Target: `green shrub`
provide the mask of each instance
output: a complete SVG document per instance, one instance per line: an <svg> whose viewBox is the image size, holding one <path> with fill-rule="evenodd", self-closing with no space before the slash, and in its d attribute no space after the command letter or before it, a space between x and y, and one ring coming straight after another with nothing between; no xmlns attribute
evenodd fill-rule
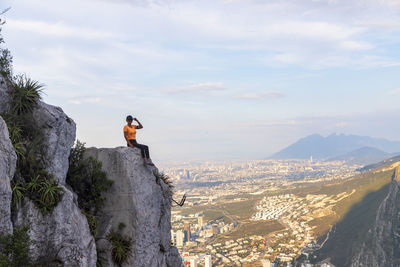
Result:
<svg viewBox="0 0 400 267"><path fill-rule="evenodd" d="M17 119L12 117L10 113L6 113L8 114L2 114L2 118L3 118L7 126L9 134L9 137L13 145L13 147L18 157L22 157L24 154L24 149L22 131L21 127L19 124Z"/></svg>
<svg viewBox="0 0 400 267"><path fill-rule="evenodd" d="M26 189L23 182L19 182L11 181L12 197L12 206L15 207L20 206L23 198L24 198L26 193Z"/></svg>
<svg viewBox="0 0 400 267"><path fill-rule="evenodd" d="M24 197L28 196L39 209L45 214L53 210L53 209L58 203L60 201L64 191L53 179L49 178L45 178L38 175L29 182L21 181L16 182L14 181L11 182L12 192L12 204L14 208L20 205Z"/></svg>
<svg viewBox="0 0 400 267"><path fill-rule="evenodd" d="M64 192L62 188L58 185L56 181L52 179L42 179L38 186L38 191L31 191L31 198L37 206L43 213L47 213L53 210L54 207L58 204L62 197Z"/></svg>
<svg viewBox="0 0 400 267"><path fill-rule="evenodd" d="M9 50L4 48L0 47L0 75L7 79L7 78L11 76L11 72L12 58ZM4 25L5 21L0 18L0 45L5 42L1 34L1 30L2 30L1 26ZM2 15L8 11L9 9L10 8L0 11L0 15Z"/></svg>
<svg viewBox="0 0 400 267"><path fill-rule="evenodd" d="M39 83L38 81L35 81L25 75L19 75L14 77L12 84L11 99L13 100L11 101L13 113L20 114L31 112L37 106L37 102L41 99L41 94L44 85Z"/></svg>
<svg viewBox="0 0 400 267"><path fill-rule="evenodd" d="M12 57L10 52L8 49L4 49L0 48L0 74L5 78L12 76L11 75L11 71Z"/></svg>
<svg viewBox="0 0 400 267"><path fill-rule="evenodd" d="M102 163L94 158L92 157L84 157L85 149L84 143L77 140L76 144L71 150L69 158L69 167L66 180L78 197L78 205L84 212L87 218L91 232L94 237L97 233L97 221L96 216L98 212L104 205L105 200L104 193L110 189L114 181L107 179L106 173L102 169Z"/></svg>
<svg viewBox="0 0 400 267"><path fill-rule="evenodd" d="M46 170L46 166L44 158L46 146L43 142L44 136L43 129L37 126L32 110L36 107L42 91L42 85L37 82L32 80L24 75L13 77L11 84L11 99L12 109L7 113L2 115L7 125L11 142L17 155L17 165L12 186L13 190L13 208L20 204L24 196L28 196L40 210L44 213L50 212L60 201L63 194L63 190Z"/></svg>
<svg viewBox="0 0 400 267"><path fill-rule="evenodd" d="M97 235L98 231L97 227L98 225L98 221L96 217L90 213L84 212L82 213L86 216L88 223L91 234L95 237Z"/></svg>
<svg viewBox="0 0 400 267"><path fill-rule="evenodd" d="M28 267L32 266L32 263L28 253L29 251L30 240L29 236L27 232L29 227L20 227L22 228L15 227L12 235L8 235L6 236L0 237L0 267L11 267L9 266L18 267Z"/></svg>
<svg viewBox="0 0 400 267"><path fill-rule="evenodd" d="M126 261L129 257L132 249L132 244L131 246L132 241L131 238L125 237L121 234L122 233L112 231L107 235L107 239L111 244L111 251L112 259L116 264L120 265Z"/></svg>

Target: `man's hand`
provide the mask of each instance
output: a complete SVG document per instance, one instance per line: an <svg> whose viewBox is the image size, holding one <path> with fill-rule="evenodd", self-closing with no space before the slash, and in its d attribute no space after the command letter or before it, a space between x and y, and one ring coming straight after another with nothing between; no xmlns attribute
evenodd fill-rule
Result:
<svg viewBox="0 0 400 267"><path fill-rule="evenodd" d="M133 118L134 121L138 122L137 118Z"/></svg>

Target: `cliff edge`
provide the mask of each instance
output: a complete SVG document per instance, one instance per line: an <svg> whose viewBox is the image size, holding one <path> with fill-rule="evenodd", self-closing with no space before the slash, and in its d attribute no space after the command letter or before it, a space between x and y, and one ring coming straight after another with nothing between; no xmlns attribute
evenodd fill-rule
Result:
<svg viewBox="0 0 400 267"><path fill-rule="evenodd" d="M182 265L180 256L176 248L171 245L171 202L172 192L168 185L154 175L158 170L153 166L145 166L139 150L126 147L116 148L88 148L85 156L90 156L102 162L103 170L107 173L107 177L114 182L111 190L105 194L106 200L105 205L100 212L99 219L98 248L107 251L105 258L107 262L106 266L117 266L112 262L110 252L110 243L104 239L110 231L116 231L121 223L126 226L122 230L123 235L133 240L132 248L128 260L121 266L153 266L178 267Z"/></svg>

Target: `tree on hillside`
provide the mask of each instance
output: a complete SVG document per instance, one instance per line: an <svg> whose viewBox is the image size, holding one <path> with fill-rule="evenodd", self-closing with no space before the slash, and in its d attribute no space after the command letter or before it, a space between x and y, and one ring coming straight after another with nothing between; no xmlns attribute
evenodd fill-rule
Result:
<svg viewBox="0 0 400 267"><path fill-rule="evenodd" d="M12 57L10 51L2 46L2 43L4 43L4 41L3 37L1 33L2 29L2 25L6 24L5 23L5 20L0 17L0 74L4 77L10 77L11 73L11 69ZM6 13L11 8L7 8L2 11L0 11L0 16Z"/></svg>

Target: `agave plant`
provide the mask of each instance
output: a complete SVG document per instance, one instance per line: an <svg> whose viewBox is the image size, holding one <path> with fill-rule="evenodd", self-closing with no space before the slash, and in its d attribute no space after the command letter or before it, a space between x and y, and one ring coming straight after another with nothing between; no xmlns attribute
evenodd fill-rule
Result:
<svg viewBox="0 0 400 267"><path fill-rule="evenodd" d="M61 187L58 186L56 182L52 179L45 179L40 183L40 187L38 191L40 195L41 200L47 203L52 204L57 202L60 198L63 191Z"/></svg>
<svg viewBox="0 0 400 267"><path fill-rule="evenodd" d="M174 187L172 181L169 176L163 173L155 172L153 173L154 175L157 179L161 179L170 189L171 191Z"/></svg>
<svg viewBox="0 0 400 267"><path fill-rule="evenodd" d="M23 199L25 195L26 189L23 183L21 182L16 182L12 181L11 183L12 195L12 205L15 207L21 205L22 199Z"/></svg>
<svg viewBox="0 0 400 267"><path fill-rule="evenodd" d="M120 265L126 261L129 258L131 250L132 250L131 243L132 240L130 238L122 236L121 234L117 232L112 231L107 235L107 239L111 244L111 253L113 261L117 264Z"/></svg>
<svg viewBox="0 0 400 267"><path fill-rule="evenodd" d="M38 175L31 180L31 181L26 184L26 189L31 193L39 192L38 191L41 186L41 183L42 179L40 175Z"/></svg>
<svg viewBox="0 0 400 267"><path fill-rule="evenodd" d="M63 194L63 189L59 186L58 185L55 180L51 179L44 179L39 183L39 187L37 191L39 197L36 201L36 203L43 212L47 212L52 210L58 203L60 201Z"/></svg>
<svg viewBox="0 0 400 267"><path fill-rule="evenodd" d="M31 112L34 108L38 101L41 97L41 95L44 85L39 83L38 81L35 81L25 75L19 75L14 78L13 83L13 89L11 93L13 111L17 114L21 114Z"/></svg>

